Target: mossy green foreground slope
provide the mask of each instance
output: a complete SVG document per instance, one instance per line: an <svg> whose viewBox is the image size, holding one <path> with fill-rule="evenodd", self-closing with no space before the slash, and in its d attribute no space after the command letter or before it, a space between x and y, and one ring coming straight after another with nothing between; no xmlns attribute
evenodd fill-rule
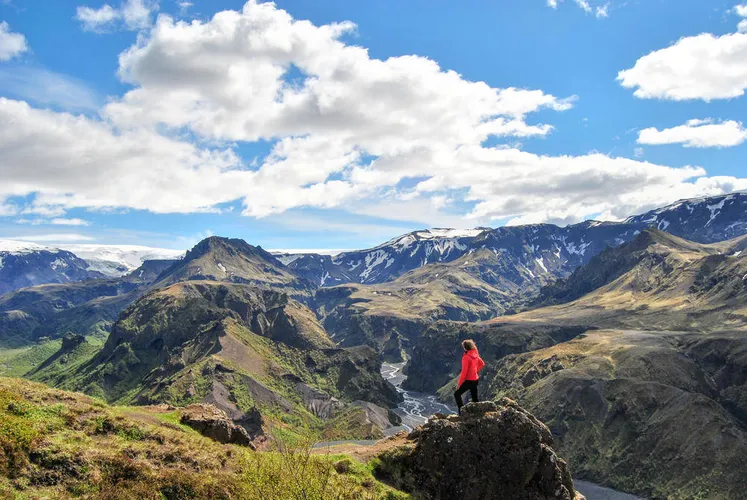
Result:
<svg viewBox="0 0 747 500"><path fill-rule="evenodd" d="M304 447L274 451L256 452L247 447L218 443L179 423L178 411L166 406L150 407L115 407L81 394L63 391L20 379L0 377L0 498L27 499L47 498L166 499L199 498L232 499L348 499L409 498L409 496L376 481L367 465L332 455L312 455Z"/></svg>

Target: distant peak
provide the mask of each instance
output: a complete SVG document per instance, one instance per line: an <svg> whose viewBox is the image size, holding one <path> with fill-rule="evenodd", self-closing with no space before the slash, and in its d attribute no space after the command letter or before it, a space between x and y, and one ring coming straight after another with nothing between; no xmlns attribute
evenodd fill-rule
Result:
<svg viewBox="0 0 747 500"><path fill-rule="evenodd" d="M203 256L211 252L221 250L227 251L229 254L238 253L249 255L257 255L270 260L274 260L273 256L259 246L255 246L248 243L244 239L222 237L218 236L210 236L196 244L192 249L188 251L184 259L186 261L190 261Z"/></svg>

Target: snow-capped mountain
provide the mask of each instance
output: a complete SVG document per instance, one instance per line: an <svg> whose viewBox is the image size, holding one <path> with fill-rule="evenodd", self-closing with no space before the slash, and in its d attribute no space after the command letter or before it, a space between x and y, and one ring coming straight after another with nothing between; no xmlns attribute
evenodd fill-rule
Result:
<svg viewBox="0 0 747 500"><path fill-rule="evenodd" d="M184 257L186 251L130 245L106 245L84 244L60 245L64 249L70 251L87 262L89 270L99 272L109 277L117 277L128 273L138 268L147 260L177 260Z"/></svg>
<svg viewBox="0 0 747 500"><path fill-rule="evenodd" d="M452 261L480 248L486 248L504 256L504 273L520 275L528 273L541 281L566 277L577 267L587 263L607 246L614 247L631 240L642 230L649 227L655 227L692 241L708 243L730 239L747 233L747 192L686 200L616 223L589 221L564 227L545 224L496 228L478 228L470 230L434 229L415 231L398 237L371 249L338 253L334 256L307 254L284 259L284 264L320 286L354 283L372 284L390 281L409 271L430 263Z"/></svg>
<svg viewBox="0 0 747 500"><path fill-rule="evenodd" d="M711 243L726 240L747 234L747 192L737 192L732 194L681 200L662 208L629 218L626 222L634 224L644 224L699 243Z"/></svg>
<svg viewBox="0 0 747 500"><path fill-rule="evenodd" d="M285 265L321 286L349 283L373 284L389 281L411 270L431 263L450 262L479 249L486 248L504 257L505 273L527 274L548 280L567 275L576 267L585 263L607 246L616 246L635 237L643 226L632 224L586 222L562 228L547 224L526 226L461 230L436 229L415 231L398 237L371 249L341 253L334 256L307 254L294 259Z"/></svg>
<svg viewBox="0 0 747 500"><path fill-rule="evenodd" d="M0 296L10 291L29 286L51 283L63 283L101 277L101 274L90 270L87 263L69 251L26 242L11 240L0 240Z"/></svg>

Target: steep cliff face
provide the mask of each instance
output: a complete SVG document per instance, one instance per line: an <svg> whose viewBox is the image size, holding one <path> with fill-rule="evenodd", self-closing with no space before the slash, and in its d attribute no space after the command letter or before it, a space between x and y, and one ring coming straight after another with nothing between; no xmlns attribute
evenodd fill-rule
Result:
<svg viewBox="0 0 747 500"><path fill-rule="evenodd" d="M113 401L142 404L165 403L180 405L203 402L213 404L238 422L246 421L255 409L272 416L286 415L296 429L321 434L326 426L353 401L364 400L388 408L394 406L400 398L393 386L383 379L379 371L381 364L373 349L365 347L346 349L336 348L309 309L282 293L241 284L189 280L145 295L122 313L106 343L90 360L67 368L54 363L35 372L34 379L53 382L64 388L81 390Z"/></svg>
<svg viewBox="0 0 747 500"><path fill-rule="evenodd" d="M745 374L747 370L747 336L741 332L722 334L614 331L599 331L550 348L504 358L498 362L496 374L489 382L488 393L513 397L548 424L558 443L557 449L572 462L575 475L651 498L739 498L747 489L742 457L747 456L747 429L744 417Z"/></svg>
<svg viewBox="0 0 747 500"><path fill-rule="evenodd" d="M379 454L374 470L377 475L390 481L399 488L409 492L417 499L473 499L504 498L534 500L570 500L583 498L575 492L568 464L554 453L552 435L546 426L511 400L504 399L496 402L482 402L465 406L461 417L437 415L426 424L410 433L403 444L388 449Z"/></svg>

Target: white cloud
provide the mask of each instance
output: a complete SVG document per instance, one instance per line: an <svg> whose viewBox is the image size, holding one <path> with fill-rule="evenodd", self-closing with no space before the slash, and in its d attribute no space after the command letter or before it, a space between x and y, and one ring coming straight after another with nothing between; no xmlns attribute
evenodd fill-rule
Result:
<svg viewBox="0 0 747 500"><path fill-rule="evenodd" d="M177 2L180 9L180 15L186 15L187 11L193 6L192 2L184 1Z"/></svg>
<svg viewBox="0 0 747 500"><path fill-rule="evenodd" d="M132 208L160 213L214 210L218 204L241 200L244 215L271 218L300 207L335 208L392 220L442 220L462 227L489 220L573 222L598 212L623 217L644 208L683 197L747 187L747 179L711 178L699 166L672 167L599 154L576 156L538 156L509 145L516 137L545 136L552 131L551 125L531 122L531 114L542 109L565 111L572 107L573 98L560 98L538 90L492 87L439 67L435 61L413 55L374 60L363 47L348 45L341 38L356 28L350 22L319 26L295 19L273 5L248 2L241 12L224 11L207 21L179 22L161 14L154 28L141 34L136 44L121 54L119 74L133 89L105 106L100 120L36 109L21 102L0 98L0 122L13 124L0 137L0 201L36 193L31 210L64 211L73 208ZM246 166L227 145L268 140L272 151L256 165Z"/></svg>
<svg viewBox="0 0 747 500"><path fill-rule="evenodd" d="M138 30L146 28L151 25L151 14L159 8L157 1L151 0L124 0L118 9L106 4L97 9L91 8L87 6L78 6L76 13L76 17L82 24L85 30L100 32L110 29L119 23L124 28L131 30Z"/></svg>
<svg viewBox="0 0 747 500"><path fill-rule="evenodd" d="M238 170L240 163L232 151L200 149L191 144L175 140L141 129L115 131L109 125L80 116L32 108L26 103L0 98L0 122L8 125L0 136L0 171L2 175L0 199L37 193L33 206L26 211L50 217L59 217L64 210L74 206L92 208L124 207L162 212L185 212L208 209L217 203L238 199L243 193L240 187L251 183L252 173Z"/></svg>
<svg viewBox="0 0 747 500"><path fill-rule="evenodd" d="M94 9L86 6L78 6L76 13L76 17L83 25L84 29L95 31L101 29L117 20L121 16L120 12L116 10L106 3L105 5L98 9Z"/></svg>
<svg viewBox="0 0 747 500"><path fill-rule="evenodd" d="M734 11L739 17L746 18L739 22L738 29L739 33L747 33L747 4L742 4L735 6Z"/></svg>
<svg viewBox="0 0 747 500"><path fill-rule="evenodd" d="M586 0L575 0L576 4L584 10L585 12L590 13L592 12L592 8L588 1Z"/></svg>
<svg viewBox="0 0 747 500"><path fill-rule="evenodd" d="M641 158L645 155L645 151L643 148L637 147L638 148L634 148L634 157L637 158Z"/></svg>
<svg viewBox="0 0 747 500"><path fill-rule="evenodd" d="M79 111L98 110L103 99L98 96L95 91L77 79L41 68L16 65L8 67L0 67L0 92L7 97L14 96L40 104L58 106L67 110Z"/></svg>
<svg viewBox="0 0 747 500"><path fill-rule="evenodd" d="M36 234L13 237L16 239L33 242L69 242L90 241L94 241L95 238L85 235L73 233L54 233L52 234Z"/></svg>
<svg viewBox="0 0 747 500"><path fill-rule="evenodd" d="M3 21L4 22L0 22L0 62L9 60L27 51L28 47L25 36L23 34L11 32L8 23Z"/></svg>
<svg viewBox="0 0 747 500"><path fill-rule="evenodd" d="M4 217L17 215L18 211L18 209L16 206L9 204L0 203L0 217Z"/></svg>
<svg viewBox="0 0 747 500"><path fill-rule="evenodd" d="M595 6L588 0L574 0L574 3L586 13L589 14L594 14L597 19L605 18L609 16L610 1L596 6ZM556 9L563 0L547 0L547 6Z"/></svg>
<svg viewBox="0 0 747 500"><path fill-rule="evenodd" d="M89 222L85 220L78 218L54 218L48 222L53 225L78 226L88 226Z"/></svg>
<svg viewBox="0 0 747 500"><path fill-rule="evenodd" d="M686 124L667 129L659 130L653 127L639 131L638 143L651 145L674 144L681 144L687 147L697 148L718 147L730 147L739 145L747 140L747 130L738 122L732 120L715 123L711 118L706 120L690 120Z"/></svg>
<svg viewBox="0 0 747 500"><path fill-rule="evenodd" d="M682 38L669 47L654 51L638 59L632 68L619 72L617 78L623 87L635 89L634 96L641 98L669 99L677 101L698 99L706 101L732 98L742 96L747 85L747 25L743 20L739 26L739 32L718 36L708 33ZM735 12L744 18L747 13L747 5L739 5Z"/></svg>

